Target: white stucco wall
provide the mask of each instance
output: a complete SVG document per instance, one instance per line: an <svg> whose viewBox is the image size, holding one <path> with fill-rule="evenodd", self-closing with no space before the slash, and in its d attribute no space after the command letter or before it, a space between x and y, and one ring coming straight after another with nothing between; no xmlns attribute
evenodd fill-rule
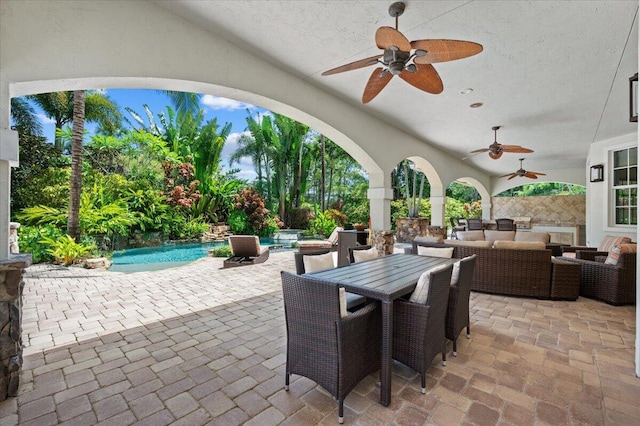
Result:
<svg viewBox="0 0 640 426"><path fill-rule="evenodd" d="M605 235L628 236L634 241L638 241L637 236L637 226L611 226L610 209L612 195L610 186L611 182L611 169L609 161L609 155L612 150L638 145L637 133L636 133L591 144L584 177L586 182L587 191L586 202L586 231L587 245L596 247ZM588 174L591 165L604 164L604 182L589 182Z"/></svg>

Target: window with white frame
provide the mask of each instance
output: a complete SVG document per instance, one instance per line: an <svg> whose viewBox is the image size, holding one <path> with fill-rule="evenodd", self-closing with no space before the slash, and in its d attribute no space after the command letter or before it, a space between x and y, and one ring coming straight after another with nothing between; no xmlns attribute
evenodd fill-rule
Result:
<svg viewBox="0 0 640 426"><path fill-rule="evenodd" d="M637 147L631 147L612 152L612 190L614 211L613 214L613 225L637 225L637 173L638 169L637 160Z"/></svg>

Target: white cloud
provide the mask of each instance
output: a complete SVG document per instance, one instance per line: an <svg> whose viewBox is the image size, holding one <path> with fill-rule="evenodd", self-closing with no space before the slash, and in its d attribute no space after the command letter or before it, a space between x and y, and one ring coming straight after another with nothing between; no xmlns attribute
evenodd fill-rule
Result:
<svg viewBox="0 0 640 426"><path fill-rule="evenodd" d="M204 95L201 100L202 104L215 110L225 110L232 111L237 110L252 109L256 107L253 105L230 99L211 95Z"/></svg>
<svg viewBox="0 0 640 426"><path fill-rule="evenodd" d="M36 114L37 118L44 124L55 124L55 120L43 114Z"/></svg>

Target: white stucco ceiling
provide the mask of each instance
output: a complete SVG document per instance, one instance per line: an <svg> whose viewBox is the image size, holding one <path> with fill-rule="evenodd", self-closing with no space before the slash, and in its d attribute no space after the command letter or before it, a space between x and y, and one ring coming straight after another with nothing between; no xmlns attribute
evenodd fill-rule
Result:
<svg viewBox="0 0 640 426"><path fill-rule="evenodd" d="M481 54L461 60L435 65L444 83L444 92L438 96L424 93L395 78L371 104L361 105L360 100L372 67L326 77L320 76L321 72L339 65L380 53L374 42L375 30L381 26L393 26L394 22L387 12L390 1L207 1L175 0L156 3L198 26L222 36L238 46L346 100L378 118L401 128L427 143L443 149L461 159L468 151L488 146L493 140L492 126L501 125L497 142L527 146L536 152L527 156L526 167L531 170L547 170L584 167L589 145L593 142L635 132L638 126L628 121L629 96L627 79L638 70L637 1L408 1L398 27L409 39L442 38L476 41L485 47ZM518 154L506 154L498 161L491 160L485 153L465 161L494 175L510 172L518 168ZM468 108L473 102L483 102L484 106L477 109ZM464 95L459 91L473 87L473 93Z"/></svg>

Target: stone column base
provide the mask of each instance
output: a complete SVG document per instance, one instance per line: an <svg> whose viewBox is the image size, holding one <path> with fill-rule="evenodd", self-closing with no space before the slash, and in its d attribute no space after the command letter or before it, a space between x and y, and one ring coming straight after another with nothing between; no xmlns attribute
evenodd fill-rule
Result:
<svg viewBox="0 0 640 426"><path fill-rule="evenodd" d="M389 230L387 231L372 231L372 246L376 248L379 256L384 256L389 254L393 254L394 250L394 232Z"/></svg>
<svg viewBox="0 0 640 426"><path fill-rule="evenodd" d="M19 377L22 364L22 342L21 335L22 297L24 284L23 277L24 269L32 264L31 254L22 254L20 255L12 255L7 259L0 260L0 401L17 396L19 385Z"/></svg>

